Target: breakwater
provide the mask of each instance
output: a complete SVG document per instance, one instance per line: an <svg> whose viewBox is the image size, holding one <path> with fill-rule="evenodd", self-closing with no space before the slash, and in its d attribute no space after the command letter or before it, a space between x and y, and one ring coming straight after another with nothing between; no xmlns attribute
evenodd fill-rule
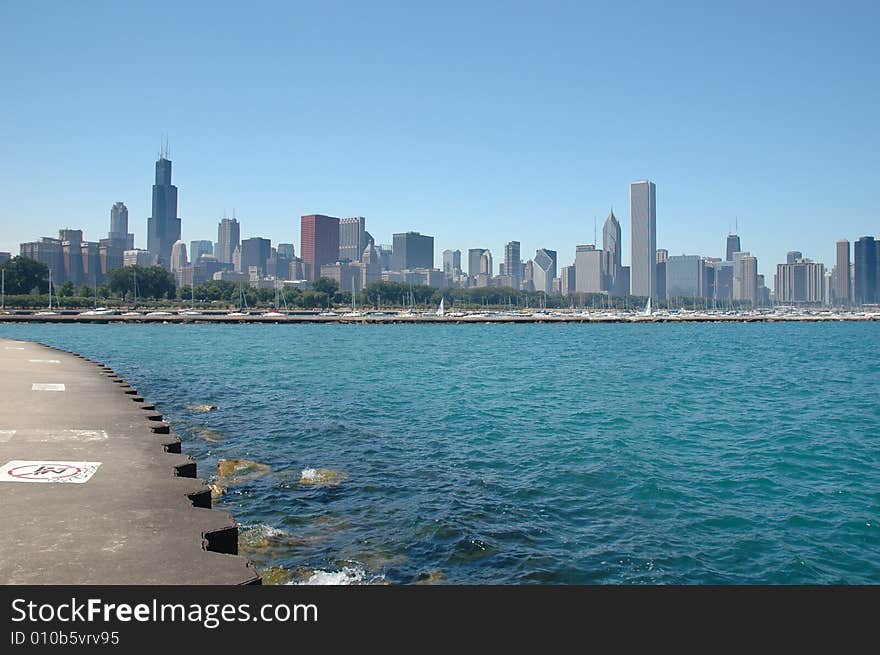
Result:
<svg viewBox="0 0 880 655"><path fill-rule="evenodd" d="M249 560L238 556L238 526L229 511L211 509L211 490L196 477L196 461L181 452L181 442L161 413L108 365L51 347L20 340L0 339L0 522L0 584L256 584L261 578Z"/></svg>

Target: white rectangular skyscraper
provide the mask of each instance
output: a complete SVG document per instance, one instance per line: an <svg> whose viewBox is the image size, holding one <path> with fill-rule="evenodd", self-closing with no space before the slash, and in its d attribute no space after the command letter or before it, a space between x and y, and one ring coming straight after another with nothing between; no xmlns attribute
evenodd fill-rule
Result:
<svg viewBox="0 0 880 655"><path fill-rule="evenodd" d="M632 296L656 297L656 277L655 273L656 257L656 188L653 182L644 180L631 183L630 193L631 243L632 250L630 278Z"/></svg>

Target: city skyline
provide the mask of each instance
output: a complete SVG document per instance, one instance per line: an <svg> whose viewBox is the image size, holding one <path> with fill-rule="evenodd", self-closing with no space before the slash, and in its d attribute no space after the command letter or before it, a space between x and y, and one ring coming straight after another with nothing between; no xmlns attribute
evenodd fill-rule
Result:
<svg viewBox="0 0 880 655"><path fill-rule="evenodd" d="M835 240L880 232L872 195L880 136L867 108L878 105L876 24L880 11L876 3L855 4L846 13L822 6L782 6L745 2L724 8L682 3L651 7L524 4L501 12L489 5L431 8L276 6L270 14L240 15L175 6L173 25L155 3L77 8L61 5L48 15L23 2L0 7L2 24L15 25L1 44L0 64L10 101L0 108L0 129L10 156L0 162L0 251L64 225L103 236L105 214L113 202L125 201L137 243L145 244L145 220L151 214L148 162L166 133L173 147L184 241L214 237L216 220L235 211L249 235L296 242L298 216L319 212L339 217L366 216L377 243L388 243L393 233L410 229L435 236L435 260L445 248L487 247L500 262L506 242L518 240L524 253L555 248L562 266L571 262L575 245L592 243L593 226L613 207L624 229L623 264L630 263L628 182L646 177L658 185L657 246L673 253L722 256L725 237L735 226L767 277L790 249L831 265ZM116 89L125 107L105 101L107 86ZM214 36L229 34L227 46L218 53ZM164 34L164 47L155 49L154 34Z"/></svg>
<svg viewBox="0 0 880 655"><path fill-rule="evenodd" d="M649 245L652 240L656 244L656 234L664 220L657 218L656 184L649 180L639 180L628 183L629 199L626 223L621 224L612 209L603 224L601 237L598 232L598 225L594 219L593 239L582 239L597 248L604 248L608 237L617 251L609 264L614 267L616 261L626 268L631 269L633 248L633 227L631 219L631 208L634 189L646 184L646 207L642 213L649 212L642 219L642 225L637 226L637 231L643 231L648 224L655 236L648 235ZM168 237L161 239L160 259L170 260L172 247L177 240L192 244L198 241L209 243L219 248L215 254L220 262L232 263L231 251L239 244L249 239L267 239L274 244L285 243L284 237L258 231L242 231L243 224L234 214L231 219L224 210L223 215L214 221L214 230L217 235L217 241L202 238L211 234L195 234L193 227L187 232L188 222L179 217L164 219L172 224L171 235L179 238L169 242ZM173 162L165 149L167 145L163 143L155 163L155 177L152 194L154 208L158 199L164 217L166 198L171 197L169 213L175 213L178 200L178 187L171 184L171 173ZM130 224L128 205L123 201L115 201L110 210L110 233L112 237L117 225L123 225L134 232L127 232L127 248L132 242L136 249L149 250L151 217L146 218L143 240L137 240L138 229ZM661 247L655 244L655 251L681 256L717 257L729 261L740 246L743 237L741 233L731 231L724 235L720 253L698 252L684 248L679 254L674 247ZM524 265L528 259L527 251L518 240L507 242L495 251L501 254L493 256L499 263L494 272L501 275L508 273L504 267L507 256L512 246L516 252L526 253L526 259L521 260ZM556 244L539 245L534 249L536 253L548 249L558 252L558 269L575 263L580 243L569 242L565 245L571 250L570 264L566 264L565 249ZM371 234L365 230L365 216L354 218L336 218L340 225L356 225L362 240L366 243L366 236ZM772 287L772 277L779 262L763 262L757 257L758 265L757 275L763 276ZM435 265L439 262L442 270L443 252L452 249L450 245L438 243L437 239L431 236L433 243L433 256ZM303 214L292 218L300 235L300 240L290 239L297 252L302 252L302 219L316 214ZM784 260L789 264L793 262L793 256L823 262L815 257L804 256L803 252L787 250ZM830 272L840 256L838 238L833 245L834 256L828 260L826 269ZM18 254L20 244L38 239L45 235L33 235L18 244L11 244L5 252ZM399 233L395 232L386 239L373 237L377 246L384 244L391 245ZM629 243L622 240L622 225L627 225ZM64 230L77 229L88 236L89 232L85 227L73 228L65 224ZM230 258L226 260L223 254L225 242L229 244ZM854 243L860 236L846 235L843 239ZM466 252L475 248L469 245L455 248ZM652 280L652 287L656 296L658 280ZM0 244L4 243L4 234L0 234ZM417 230L408 230L409 233L418 234ZM740 228L737 220L733 229ZM493 252L493 247L487 247L488 252ZM46 233L54 234L57 228ZM832 286L838 287L837 282L832 282ZM329 263L329 255L323 259ZM651 275L657 275L656 271L651 271ZM869 233L880 235L879 228L876 233ZM520 229L514 226L513 231ZM428 230L436 232L432 227ZM4 251L0 245L0 253Z"/></svg>
<svg viewBox="0 0 880 655"><path fill-rule="evenodd" d="M460 250L445 249L438 269L434 237L414 231L392 234L393 247L376 245L363 216L344 218L313 214L300 216L300 258L295 257L296 245L256 236L241 240L238 219L223 217L217 225L217 240L191 240L189 259L186 244L181 238L182 220L176 216L178 188L171 184L172 163L166 142L162 145L155 166L155 183L152 188L152 216L147 219L148 248L132 250L133 234L128 233L128 210L124 202L115 202L110 211L109 237L98 242L84 239L84 230L61 228L58 236L20 243L20 253L57 269L60 279L81 282L91 275L96 283L115 267L144 262L158 264L173 272L178 286L209 279L240 279L241 274L257 285L279 279L294 282L328 276L342 284L362 287L381 278L431 286L490 286L543 291L553 296L572 292L638 296L655 298L702 297L764 305L769 301L823 303L855 299L860 303L876 303L880 284L880 254L873 236L862 236L853 246L853 269L849 268L849 240L835 242L836 263L828 268L796 251L787 251L785 264L778 264L772 278L759 272L758 259L742 246L739 234L726 236L724 259L707 255L670 255L667 248L657 248L656 184L646 179L630 182L631 230L631 266L621 266L622 230L612 210L603 225L601 250L595 222L593 244L576 245L573 265L563 266L557 279L557 251L545 248L537 249L534 259L523 259L520 241L507 242L495 276L490 249L468 249L468 275L462 276ZM5 261L11 254L0 251ZM231 263L224 262L231 250Z"/></svg>

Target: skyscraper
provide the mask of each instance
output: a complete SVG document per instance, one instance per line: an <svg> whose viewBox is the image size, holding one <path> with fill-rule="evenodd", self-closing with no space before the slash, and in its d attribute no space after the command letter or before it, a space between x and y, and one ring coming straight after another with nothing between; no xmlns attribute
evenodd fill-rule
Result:
<svg viewBox="0 0 880 655"><path fill-rule="evenodd" d="M748 302L753 304L757 303L758 286L757 259L748 252L738 252L734 254L733 277L733 300Z"/></svg>
<svg viewBox="0 0 880 655"><path fill-rule="evenodd" d="M54 282L62 283L66 279L64 257L61 240L44 236L41 240L32 242L20 243L20 256L35 260L47 266L52 272Z"/></svg>
<svg viewBox="0 0 880 655"><path fill-rule="evenodd" d="M560 291L563 296L574 294L576 291L576 267L572 265L562 267L560 277L561 281L560 286Z"/></svg>
<svg viewBox="0 0 880 655"><path fill-rule="evenodd" d="M446 276L450 277L461 270L461 250L452 250L448 249L443 251L442 255L443 257L443 271Z"/></svg>
<svg viewBox="0 0 880 655"><path fill-rule="evenodd" d="M854 266L855 270L854 281L854 301L860 304L868 304L877 302L878 263L877 242L872 236L862 236L854 244Z"/></svg>
<svg viewBox="0 0 880 655"><path fill-rule="evenodd" d="M845 303L849 302L851 298L850 259L850 244L848 240L840 240L836 242L836 265L834 269L834 276L832 282L834 294L837 302L841 303Z"/></svg>
<svg viewBox="0 0 880 655"><path fill-rule="evenodd" d="M792 303L821 303L825 301L824 287L825 283L825 269L824 264L818 263L800 257L785 264L778 264L775 279L775 302Z"/></svg>
<svg viewBox="0 0 880 655"><path fill-rule="evenodd" d="M579 293L600 293L605 291L605 277L603 273L603 251L597 250L593 244L576 246L575 269L575 290Z"/></svg>
<svg viewBox="0 0 880 655"><path fill-rule="evenodd" d="M128 210L124 203L120 202L115 202L111 209L110 230L108 236L114 243L124 250L134 248L134 234L128 232Z"/></svg>
<svg viewBox="0 0 880 655"><path fill-rule="evenodd" d="M804 257L801 251L789 251L786 256L786 264L793 264Z"/></svg>
<svg viewBox="0 0 880 655"><path fill-rule="evenodd" d="M513 281L511 286L516 289L519 288L522 278L521 245L519 241L511 241L506 244L504 254L504 273L512 278Z"/></svg>
<svg viewBox="0 0 880 655"><path fill-rule="evenodd" d="M84 279L84 269L82 257L82 252L83 234L82 230L63 229L59 231L59 239L62 245L62 250L64 270L64 280L73 282L75 284L81 284Z"/></svg>
<svg viewBox="0 0 880 655"><path fill-rule="evenodd" d="M322 215L303 215L301 219L301 257L307 268L308 279L315 282L320 276L320 267L324 264L333 264L338 260L339 252L339 218Z"/></svg>
<svg viewBox="0 0 880 655"><path fill-rule="evenodd" d="M703 284L705 275L704 270L705 265L703 259L697 255L670 256L663 262L666 280L664 284L666 297L670 299L675 298L696 298L705 296L705 290Z"/></svg>
<svg viewBox="0 0 880 655"><path fill-rule="evenodd" d="M631 286L631 294L635 296L656 297L656 188L654 183L644 180L631 183L630 191L631 227L631 243L632 251L630 276Z"/></svg>
<svg viewBox="0 0 880 655"><path fill-rule="evenodd" d="M667 262L669 258L669 254L667 249L657 249L656 253L655 276L655 283L657 298L663 298L674 297L667 294L666 279L667 281Z"/></svg>
<svg viewBox="0 0 880 655"><path fill-rule="evenodd" d="M619 292L619 284L620 270L622 265L621 260L621 228L619 223L612 210L605 222L603 226L603 249L606 259L606 275L608 279L608 288L610 292L615 293ZM622 291L622 293L627 293L628 289Z"/></svg>
<svg viewBox="0 0 880 655"><path fill-rule="evenodd" d="M493 275L494 268L493 265L493 258L490 250L486 249L481 252L479 275L487 275L490 279Z"/></svg>
<svg viewBox="0 0 880 655"><path fill-rule="evenodd" d="M481 273L481 261L483 253L488 251L487 249L481 248L472 248L468 250L468 275L473 278L474 278Z"/></svg>
<svg viewBox="0 0 880 655"><path fill-rule="evenodd" d="M410 270L418 268L433 269L434 237L420 234L419 231L393 234L392 269L397 270Z"/></svg>
<svg viewBox="0 0 880 655"><path fill-rule="evenodd" d="M218 226L218 237L215 255L220 263L233 264L233 254L235 250L240 244L240 225L236 219L222 218Z"/></svg>
<svg viewBox="0 0 880 655"><path fill-rule="evenodd" d="M267 262L271 256L271 240L259 237L254 237L242 241L240 248L241 252L240 257L240 265L242 273L248 273L251 267L257 267L262 275L267 274Z"/></svg>
<svg viewBox="0 0 880 655"><path fill-rule="evenodd" d="M277 246L277 252L278 256L291 260L295 258L295 249L293 244L283 243L279 243Z"/></svg>
<svg viewBox="0 0 880 655"><path fill-rule="evenodd" d="M171 254L171 249L174 243L180 239L181 233L181 219L177 217L178 199L178 188L171 184L172 174L172 163L162 151L156 163L155 172L155 183L152 188L152 214L148 219L148 241L147 250L157 259L159 264L169 269Z"/></svg>
<svg viewBox="0 0 880 655"><path fill-rule="evenodd" d="M553 280L557 275L557 251L542 248L537 250L533 261L532 270L532 281L535 291L542 291L549 295L553 292L552 285Z"/></svg>
<svg viewBox="0 0 880 655"><path fill-rule="evenodd" d="M726 242L726 252L725 261L729 261L732 262L734 258L733 255L737 252L741 252L741 247L740 236L733 234L728 234Z"/></svg>
<svg viewBox="0 0 880 655"><path fill-rule="evenodd" d="M349 261L353 262L360 261L366 245L365 218L363 217L339 218L339 248L338 259L341 261Z"/></svg>
<svg viewBox="0 0 880 655"><path fill-rule="evenodd" d="M213 255L213 243L209 240L194 240L190 242L189 255L194 266L202 255Z"/></svg>
<svg viewBox="0 0 880 655"><path fill-rule="evenodd" d="M170 256L169 264L171 272L177 272L188 265L186 244L181 240L177 240L172 246Z"/></svg>

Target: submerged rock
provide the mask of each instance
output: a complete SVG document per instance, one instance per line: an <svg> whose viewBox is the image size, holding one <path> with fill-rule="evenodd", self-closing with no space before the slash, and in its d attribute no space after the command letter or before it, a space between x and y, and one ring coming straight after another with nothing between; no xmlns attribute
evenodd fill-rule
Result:
<svg viewBox="0 0 880 655"><path fill-rule="evenodd" d="M217 465L218 474L217 483L222 485L224 484L229 486L238 484L242 484L258 478L271 472L271 468L267 465L250 460L244 459L219 459Z"/></svg>
<svg viewBox="0 0 880 655"><path fill-rule="evenodd" d="M205 413L217 410L219 408L215 405L205 404L191 404L186 407L191 411L201 413Z"/></svg>
<svg viewBox="0 0 880 655"><path fill-rule="evenodd" d="M318 468L307 468L302 470L299 482L304 485L336 485L346 480L348 476L342 472L330 469Z"/></svg>
<svg viewBox="0 0 880 655"><path fill-rule="evenodd" d="M275 558L287 555L292 550L302 545L302 541L288 532L263 524L254 525L241 527L238 540L239 554L246 555L255 559L264 561L270 561Z"/></svg>
<svg viewBox="0 0 880 655"><path fill-rule="evenodd" d="M443 581L446 577L442 571L436 570L425 573L420 573L415 583L416 585L431 585Z"/></svg>
<svg viewBox="0 0 880 655"><path fill-rule="evenodd" d="M218 443L224 440L225 435L217 430L203 427L194 427L192 430L193 435L202 440L212 443Z"/></svg>

